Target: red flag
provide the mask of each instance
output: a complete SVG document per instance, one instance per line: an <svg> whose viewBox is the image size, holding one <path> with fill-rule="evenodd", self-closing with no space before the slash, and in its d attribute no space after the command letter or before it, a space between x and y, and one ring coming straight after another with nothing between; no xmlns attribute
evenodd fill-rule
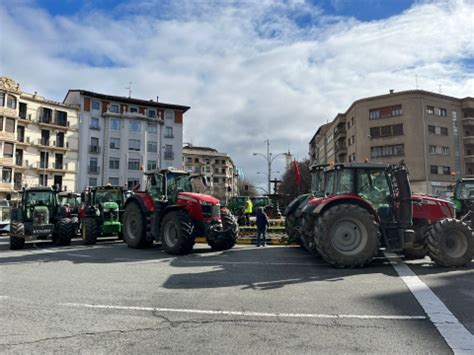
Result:
<svg viewBox="0 0 474 355"><path fill-rule="evenodd" d="M294 160L294 172L296 185L299 187L301 184L301 175L300 173L298 164L296 160Z"/></svg>

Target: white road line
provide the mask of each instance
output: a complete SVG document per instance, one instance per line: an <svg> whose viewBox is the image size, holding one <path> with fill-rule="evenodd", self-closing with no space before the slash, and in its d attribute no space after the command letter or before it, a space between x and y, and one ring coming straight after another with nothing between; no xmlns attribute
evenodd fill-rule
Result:
<svg viewBox="0 0 474 355"><path fill-rule="evenodd" d="M424 282L399 258L392 265L398 274L414 296L437 329L455 354L474 354L474 337L458 320ZM384 253L388 256L393 258L396 255L392 253Z"/></svg>
<svg viewBox="0 0 474 355"><path fill-rule="evenodd" d="M81 304L75 303L62 303L63 306L88 308L95 309L113 309L120 310L143 311L153 312L174 313L199 314L233 316L252 317L279 318L312 318L335 319L363 319L367 320L371 319L390 320L426 320L426 316L393 315L361 315L343 314L339 315L331 314L311 314L289 313L268 313L262 312L240 311L210 310L182 309L151 307L120 306L108 305Z"/></svg>

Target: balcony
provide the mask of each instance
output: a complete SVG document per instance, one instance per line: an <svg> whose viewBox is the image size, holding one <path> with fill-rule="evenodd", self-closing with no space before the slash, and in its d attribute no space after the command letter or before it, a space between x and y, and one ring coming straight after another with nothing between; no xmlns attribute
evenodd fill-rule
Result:
<svg viewBox="0 0 474 355"><path fill-rule="evenodd" d="M100 167L98 166L93 165L89 165L88 168L88 173L91 174L99 174L100 172Z"/></svg>
<svg viewBox="0 0 474 355"><path fill-rule="evenodd" d="M335 129L334 132L334 140L336 141L340 139L345 139L346 137L346 130L344 129Z"/></svg>
<svg viewBox="0 0 474 355"><path fill-rule="evenodd" d="M67 141L65 145L64 142L53 140L52 141L50 137L51 142L48 142L48 139L42 138L37 140L36 145L37 145L39 149L58 150L65 151L69 150L69 145Z"/></svg>
<svg viewBox="0 0 474 355"><path fill-rule="evenodd" d="M465 155L464 157L465 163L474 163L474 155Z"/></svg>
<svg viewBox="0 0 474 355"><path fill-rule="evenodd" d="M19 115L18 122L24 124L28 125L29 124L32 122L33 122L31 113L30 115L25 112L27 111L23 112L20 109Z"/></svg>
<svg viewBox="0 0 474 355"><path fill-rule="evenodd" d="M68 170L67 168L67 164L62 163L58 162L47 163L46 166L43 161L38 161L40 162L37 162L33 165L34 169L41 171L45 171L44 170L52 172L60 172L64 173Z"/></svg>
<svg viewBox="0 0 474 355"><path fill-rule="evenodd" d="M100 146L93 145L89 145L89 153L98 154L99 154L101 150L100 147Z"/></svg>
<svg viewBox="0 0 474 355"><path fill-rule="evenodd" d="M9 167L13 166L14 162L13 157L1 157L0 160L0 165L3 166L7 166Z"/></svg>
<svg viewBox="0 0 474 355"><path fill-rule="evenodd" d="M0 182L0 191L4 192L8 192L12 191L12 184L10 183L4 182Z"/></svg>
<svg viewBox="0 0 474 355"><path fill-rule="evenodd" d="M14 168L18 170L27 169L31 167L27 164L26 165L26 161L22 159L16 159Z"/></svg>
<svg viewBox="0 0 474 355"><path fill-rule="evenodd" d="M463 137L463 143L466 144L474 145L474 136L467 136Z"/></svg>
<svg viewBox="0 0 474 355"><path fill-rule="evenodd" d="M474 117L464 117L466 118L462 118L462 125L465 127L474 127Z"/></svg>
<svg viewBox="0 0 474 355"><path fill-rule="evenodd" d="M48 128L57 129L68 129L70 124L69 121L59 120L53 119L52 117L48 116L40 116L37 122L40 126L43 126Z"/></svg>

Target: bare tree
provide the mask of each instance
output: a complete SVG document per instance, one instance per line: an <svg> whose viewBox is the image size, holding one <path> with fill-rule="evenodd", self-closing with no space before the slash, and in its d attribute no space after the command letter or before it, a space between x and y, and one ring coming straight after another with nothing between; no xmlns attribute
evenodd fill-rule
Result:
<svg viewBox="0 0 474 355"><path fill-rule="evenodd" d="M244 179L239 179L237 185L240 197L241 196L256 196L258 195L256 187L250 182L248 180Z"/></svg>

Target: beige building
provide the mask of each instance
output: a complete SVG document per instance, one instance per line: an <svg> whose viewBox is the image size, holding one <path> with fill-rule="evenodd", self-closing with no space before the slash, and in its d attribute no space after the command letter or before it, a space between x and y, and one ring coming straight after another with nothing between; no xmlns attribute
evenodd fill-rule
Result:
<svg viewBox="0 0 474 355"><path fill-rule="evenodd" d="M469 176L474 177L474 98L468 97L462 99L420 90L397 92L391 90L389 94L361 99L352 103L345 113L338 114L331 122L319 127L309 144L309 153L312 163L348 162L362 162L366 160L372 162L397 163L403 159L409 168L413 191L434 194L438 194L446 190L448 185L456 178Z"/></svg>
<svg viewBox="0 0 474 355"><path fill-rule="evenodd" d="M76 190L76 186L78 138L78 107L48 100L39 95L22 92L19 85L14 80L4 77L0 77L0 168L1 172L0 193L0 198L4 197L9 193L16 192L24 187L45 186L51 186L55 185L62 190Z"/></svg>
<svg viewBox="0 0 474 355"><path fill-rule="evenodd" d="M206 192L219 199L222 204L227 204L230 198L237 194L237 180L235 174L235 166L231 158L225 153L218 152L216 149L205 147L198 147L189 144L183 147L183 163L185 170L190 173L203 175L207 181L208 188Z"/></svg>

